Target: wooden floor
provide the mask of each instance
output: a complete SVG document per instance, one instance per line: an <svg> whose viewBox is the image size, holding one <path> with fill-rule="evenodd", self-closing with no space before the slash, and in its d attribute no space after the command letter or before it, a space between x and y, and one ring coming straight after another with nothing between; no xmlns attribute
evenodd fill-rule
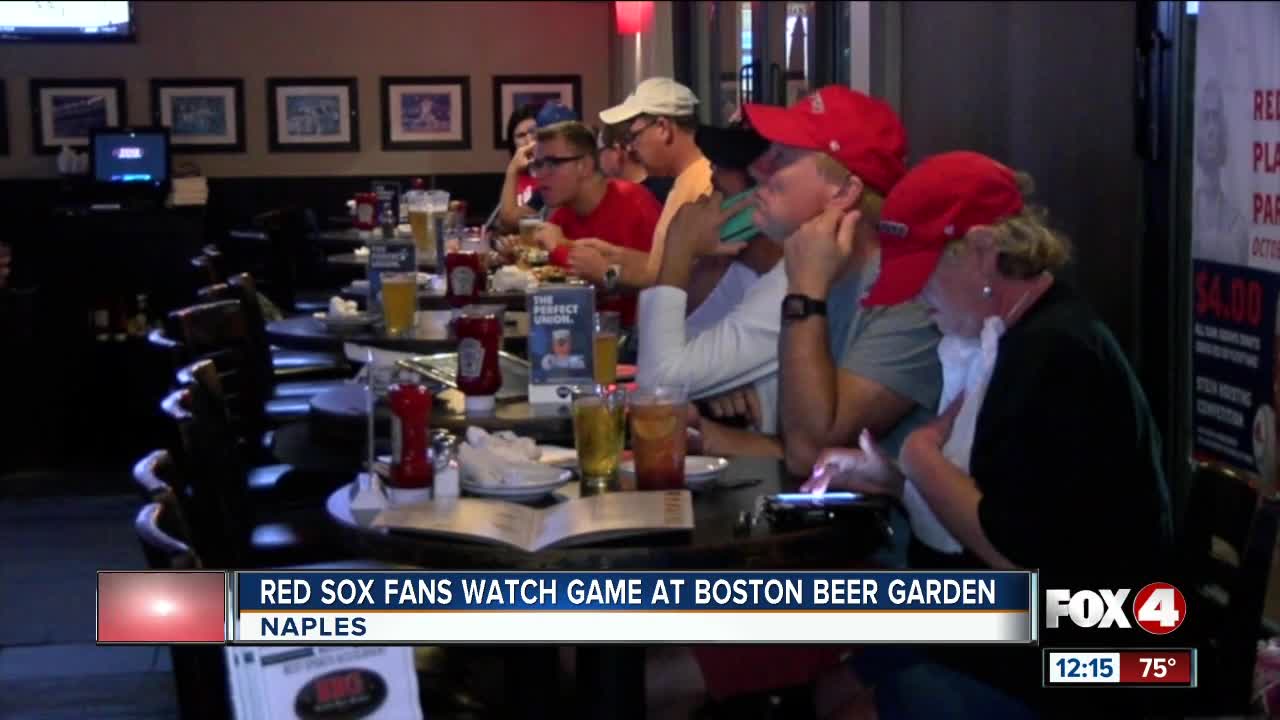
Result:
<svg viewBox="0 0 1280 720"><path fill-rule="evenodd" d="M124 483L117 477L0 478L0 717L9 720L78 720L91 717L106 720L169 720L177 716L168 649L145 647L97 647L94 643L95 570L104 569L136 569L146 566L132 529L132 519L140 504L136 496L118 493ZM49 494L74 487L76 494ZM83 491L111 492L115 494L87 494Z"/></svg>

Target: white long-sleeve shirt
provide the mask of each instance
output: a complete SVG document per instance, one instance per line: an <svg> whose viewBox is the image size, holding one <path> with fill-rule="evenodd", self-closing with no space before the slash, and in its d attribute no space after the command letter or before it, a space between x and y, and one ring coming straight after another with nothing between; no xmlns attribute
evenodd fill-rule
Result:
<svg viewBox="0 0 1280 720"><path fill-rule="evenodd" d="M639 350L637 368L639 385L674 385L687 387L691 399L710 397L750 384L754 385L760 400L762 417L760 432L776 434L778 349L781 326L781 304L787 285L784 263L780 262L748 288L742 300L719 321L690 338L686 333L687 292L668 286L656 286L640 292L638 302Z"/></svg>

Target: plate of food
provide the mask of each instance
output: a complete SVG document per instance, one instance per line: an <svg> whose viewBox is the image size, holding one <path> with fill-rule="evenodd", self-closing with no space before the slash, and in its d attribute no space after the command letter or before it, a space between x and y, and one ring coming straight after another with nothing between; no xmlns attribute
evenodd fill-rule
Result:
<svg viewBox="0 0 1280 720"><path fill-rule="evenodd" d="M722 457L700 456L686 456L685 461L685 478L686 486L692 489L699 489L713 484L721 477L728 466L728 460ZM621 461L619 468L621 474L634 476L635 472L634 458L628 457Z"/></svg>

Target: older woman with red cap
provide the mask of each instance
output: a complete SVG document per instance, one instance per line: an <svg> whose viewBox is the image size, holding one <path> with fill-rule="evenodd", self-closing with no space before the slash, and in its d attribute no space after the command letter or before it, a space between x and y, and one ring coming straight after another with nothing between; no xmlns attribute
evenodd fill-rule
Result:
<svg viewBox="0 0 1280 720"><path fill-rule="evenodd" d="M1078 296L1057 277L1071 254L1067 240L1044 225L1044 213L1025 204L1030 181L977 152L952 152L930 158L908 173L887 196L881 215L881 270L863 305L891 305L919 297L944 336L938 348L944 376L939 416L907 437L895 461L865 432L856 450L829 450L819 458L807 489L845 488L900 496L909 513L913 531L910 565L921 568L1038 568L1057 587L1070 587L1070 579L1137 578L1167 567L1173 539L1168 492L1160 465L1159 439L1145 396L1115 339ZM985 663L967 648L964 673L956 673L913 653L865 652L855 663L859 678L876 689L852 702L843 717L965 717L944 708L982 708L979 716L1029 717L1039 679L1039 662ZM988 667L1001 669L982 685L967 677ZM804 231L830 233L831 224L813 223ZM930 658L951 665L943 652ZM850 233L847 217L837 232Z"/></svg>

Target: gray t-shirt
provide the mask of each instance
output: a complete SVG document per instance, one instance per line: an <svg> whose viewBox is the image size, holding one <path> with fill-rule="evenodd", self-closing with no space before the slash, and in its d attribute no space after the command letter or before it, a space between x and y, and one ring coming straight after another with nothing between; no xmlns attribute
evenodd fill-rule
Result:
<svg viewBox="0 0 1280 720"><path fill-rule="evenodd" d="M878 254L859 275L841 281L833 287L828 297L828 335L833 358L838 368L874 381L915 402L917 406L883 437L877 438L878 444L895 459L903 441L910 432L936 416L942 383L942 376L937 351L940 335L923 305L916 301L888 307L864 308L860 301L880 270Z"/></svg>

